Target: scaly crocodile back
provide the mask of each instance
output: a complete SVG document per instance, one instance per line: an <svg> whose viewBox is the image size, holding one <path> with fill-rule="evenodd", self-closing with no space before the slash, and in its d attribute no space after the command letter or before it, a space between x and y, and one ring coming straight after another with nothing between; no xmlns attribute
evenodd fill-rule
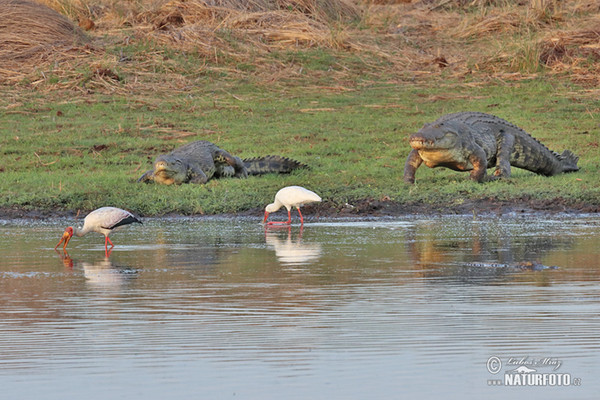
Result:
<svg viewBox="0 0 600 400"><path fill-rule="evenodd" d="M578 157L566 149L561 155L549 149L537 139L519 127L503 119L493 115L479 112L460 112L443 116L435 122L443 122L451 120L456 120L473 127L477 132L478 128L488 128L495 132L505 132L511 134L515 137L515 145L511 157L511 165L529 170L536 173L550 176L563 172L569 172L576 171L580 168L577 167Z"/></svg>
<svg viewBox="0 0 600 400"><path fill-rule="evenodd" d="M218 147L214 144L210 142L202 140L194 141L182 146L175 149L169 154L175 156L188 160L188 159L201 160L205 158L207 160L212 159L212 154Z"/></svg>
<svg viewBox="0 0 600 400"><path fill-rule="evenodd" d="M268 156L243 159L243 163L247 169L248 175L260 175L268 173L289 173L297 169L308 168L308 166L298 161L284 157L272 155L268 155Z"/></svg>

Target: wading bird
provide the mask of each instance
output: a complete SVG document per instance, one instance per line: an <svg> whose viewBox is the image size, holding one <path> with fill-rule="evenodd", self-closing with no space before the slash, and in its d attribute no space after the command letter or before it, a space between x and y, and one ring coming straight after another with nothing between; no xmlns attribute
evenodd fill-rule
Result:
<svg viewBox="0 0 600 400"><path fill-rule="evenodd" d="M289 186L281 189L276 193L274 202L266 206L263 223L267 223L267 225L278 224L291 224L291 211L292 207L296 207L298 211L302 226L303 222L303 217L300 211L300 207L305 204L321 201L321 197L315 193L305 188L298 186ZM288 220L286 221L267 222L268 214L275 212L282 207L285 207L288 212Z"/></svg>
<svg viewBox="0 0 600 400"><path fill-rule="evenodd" d="M108 256L108 243L111 243L111 251L114 246L109 236L114 230L123 226L134 223L142 223L139 219L129 212L125 210L113 207L103 207L90 212L84 219L84 224L81 229L75 228L70 226L66 228L61 239L55 247L55 250L64 240L63 250L66 251L66 247L73 235L80 237L90 232L97 232L105 235L105 252Z"/></svg>

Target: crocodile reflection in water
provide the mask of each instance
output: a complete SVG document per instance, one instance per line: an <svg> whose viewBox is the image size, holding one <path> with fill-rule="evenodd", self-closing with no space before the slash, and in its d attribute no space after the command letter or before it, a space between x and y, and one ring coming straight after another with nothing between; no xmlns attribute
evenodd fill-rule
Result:
<svg viewBox="0 0 600 400"><path fill-rule="evenodd" d="M526 236L514 235L510 228L492 221L484 223L472 221L461 231L455 231L444 234L443 230L419 229L419 225L414 225L407 230L405 243L409 254L416 268L422 276L453 276L464 281L471 281L505 276L511 272L553 270L559 267L552 265L544 265L541 261L551 250L569 248L573 243L572 238L563 236L558 233L548 232L542 235Z"/></svg>

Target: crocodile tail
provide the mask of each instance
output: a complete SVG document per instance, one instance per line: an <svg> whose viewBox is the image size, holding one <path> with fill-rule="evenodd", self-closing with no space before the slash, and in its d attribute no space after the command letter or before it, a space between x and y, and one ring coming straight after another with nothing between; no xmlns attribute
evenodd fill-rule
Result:
<svg viewBox="0 0 600 400"><path fill-rule="evenodd" d="M562 154L557 157L560 159L563 170L563 172L571 172L580 170L577 164L579 157L574 154L569 150L565 150Z"/></svg>
<svg viewBox="0 0 600 400"><path fill-rule="evenodd" d="M308 168L308 166L298 161L285 157L270 155L262 157L257 157L245 159L243 161L249 175L260 175L268 173L289 173L297 169Z"/></svg>

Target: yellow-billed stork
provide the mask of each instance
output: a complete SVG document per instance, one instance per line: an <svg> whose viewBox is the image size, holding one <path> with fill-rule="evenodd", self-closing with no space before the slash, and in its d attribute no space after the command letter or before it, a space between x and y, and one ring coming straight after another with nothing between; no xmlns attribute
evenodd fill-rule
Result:
<svg viewBox="0 0 600 400"><path fill-rule="evenodd" d="M303 222L303 217L300 208L302 205L314 202L319 202L322 200L320 196L313 192L303 187L297 186L289 186L281 189L276 193L274 202L266 206L263 223L267 223L267 225L276 224L291 224L291 211L292 207L296 207L298 211L302 226ZM285 207L288 212L288 220L286 221L267 222L268 214L275 212L282 207Z"/></svg>
<svg viewBox="0 0 600 400"><path fill-rule="evenodd" d="M74 235L80 237L90 232L96 232L105 235L105 253L108 254L108 243L111 243L111 251L114 246L109 236L114 230L123 226L134 223L143 223L129 211L114 207L102 207L89 213L84 219L83 228L79 228L70 226L66 228L61 239L55 247L55 250L64 240L63 250L66 251L66 246Z"/></svg>

